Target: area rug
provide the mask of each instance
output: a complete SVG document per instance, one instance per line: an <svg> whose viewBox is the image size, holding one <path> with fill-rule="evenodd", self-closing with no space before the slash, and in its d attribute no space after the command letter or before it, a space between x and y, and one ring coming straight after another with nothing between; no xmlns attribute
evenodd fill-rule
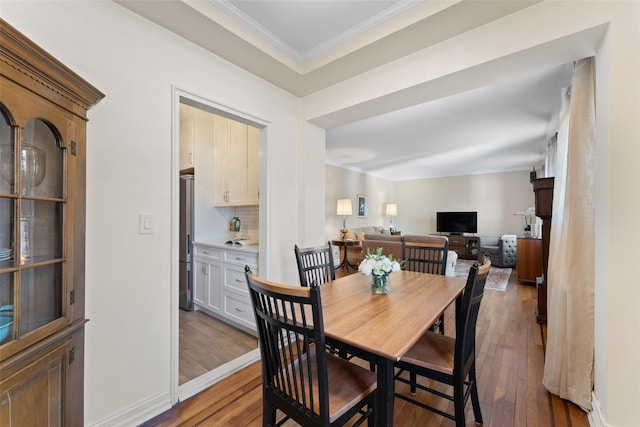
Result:
<svg viewBox="0 0 640 427"><path fill-rule="evenodd" d="M506 291L507 286L512 270L511 268L500 268L491 266L485 284L485 289L497 290L502 292ZM458 259L455 268L454 273L456 277L461 277L466 278L468 275L470 267L476 261L472 260L464 260Z"/></svg>

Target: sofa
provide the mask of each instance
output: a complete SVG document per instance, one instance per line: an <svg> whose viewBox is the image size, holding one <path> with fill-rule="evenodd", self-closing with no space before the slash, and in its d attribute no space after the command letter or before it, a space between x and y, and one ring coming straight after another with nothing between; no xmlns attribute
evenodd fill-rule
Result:
<svg viewBox="0 0 640 427"><path fill-rule="evenodd" d="M382 226L368 226L364 227L347 229L346 239L361 241L360 245L347 247L348 258L351 263L358 264L363 260L366 249L363 253L363 247L362 243L365 239L365 235L386 236L391 236L391 232L389 229ZM334 256L335 259L340 259L339 255L337 258Z"/></svg>
<svg viewBox="0 0 640 427"><path fill-rule="evenodd" d="M492 266L501 268L514 267L517 265L517 235L503 235L499 236L478 236L478 261L482 263L484 255L486 255L490 258Z"/></svg>
<svg viewBox="0 0 640 427"><path fill-rule="evenodd" d="M446 236L424 235L392 235L387 229L374 227L366 228L352 230L352 239L361 241L360 245L348 247L348 258L350 262L357 265L363 260L368 250L373 251L382 246L384 254L390 254L397 259L402 259L404 242L408 242L425 243L441 241L444 239L448 240ZM454 271L458 256L456 252L452 251L448 251L446 273L447 276L454 276ZM363 230L367 232L362 234ZM349 233L346 237L349 238Z"/></svg>

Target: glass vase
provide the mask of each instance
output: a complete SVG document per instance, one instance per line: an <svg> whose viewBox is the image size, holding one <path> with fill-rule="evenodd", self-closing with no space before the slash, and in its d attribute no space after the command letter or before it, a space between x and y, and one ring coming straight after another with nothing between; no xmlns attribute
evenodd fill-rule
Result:
<svg viewBox="0 0 640 427"><path fill-rule="evenodd" d="M372 274L370 277L370 283L369 285L371 293L376 294L388 294L390 287L390 282L389 275L377 276Z"/></svg>

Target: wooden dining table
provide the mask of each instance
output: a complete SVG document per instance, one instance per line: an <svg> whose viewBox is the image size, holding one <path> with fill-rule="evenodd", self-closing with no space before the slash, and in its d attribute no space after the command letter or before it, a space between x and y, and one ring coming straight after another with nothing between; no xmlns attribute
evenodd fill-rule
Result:
<svg viewBox="0 0 640 427"><path fill-rule="evenodd" d="M328 282L320 286L325 335L329 339L345 346L346 352L350 348L376 363L377 377L377 389L375 401L375 426L392 426L394 413L394 364L429 328L449 305L462 295L467 280L461 278L406 271L399 271L390 274L391 286L389 294L379 295L370 293L368 286L370 277L357 273Z"/></svg>

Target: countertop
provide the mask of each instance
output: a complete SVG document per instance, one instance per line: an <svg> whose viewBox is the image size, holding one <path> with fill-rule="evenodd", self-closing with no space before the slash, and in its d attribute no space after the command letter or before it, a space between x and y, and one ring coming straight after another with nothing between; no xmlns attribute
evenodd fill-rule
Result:
<svg viewBox="0 0 640 427"><path fill-rule="evenodd" d="M223 249L228 249L236 251L258 254L259 244L243 245L233 245L218 241L194 241L193 244L196 245L209 247Z"/></svg>

